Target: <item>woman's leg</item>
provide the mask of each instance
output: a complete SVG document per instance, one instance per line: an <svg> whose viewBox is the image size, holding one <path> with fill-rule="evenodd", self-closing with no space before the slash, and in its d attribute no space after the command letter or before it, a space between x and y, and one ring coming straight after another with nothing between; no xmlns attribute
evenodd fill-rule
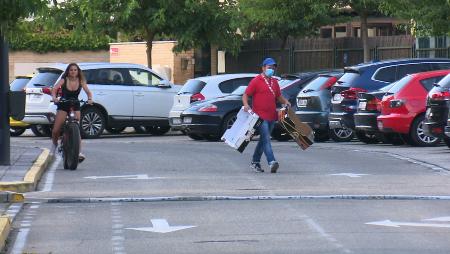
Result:
<svg viewBox="0 0 450 254"><path fill-rule="evenodd" d="M53 145L57 145L59 137L60 137L60 133L62 125L63 125L66 118L67 114L66 112L62 110L58 110L56 114L52 132L52 137Z"/></svg>

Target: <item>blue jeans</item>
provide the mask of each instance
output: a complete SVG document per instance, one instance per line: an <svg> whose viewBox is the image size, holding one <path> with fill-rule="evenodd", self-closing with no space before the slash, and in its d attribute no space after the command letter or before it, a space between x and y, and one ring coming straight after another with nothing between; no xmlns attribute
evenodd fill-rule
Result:
<svg viewBox="0 0 450 254"><path fill-rule="evenodd" d="M260 137L259 141L255 149L253 156L253 161L251 162L255 162L259 163L261 159L263 151L267 159L268 163L269 163L276 160L275 159L271 145L271 133L274 127L275 121L271 121L263 120L263 121L259 127L259 131Z"/></svg>

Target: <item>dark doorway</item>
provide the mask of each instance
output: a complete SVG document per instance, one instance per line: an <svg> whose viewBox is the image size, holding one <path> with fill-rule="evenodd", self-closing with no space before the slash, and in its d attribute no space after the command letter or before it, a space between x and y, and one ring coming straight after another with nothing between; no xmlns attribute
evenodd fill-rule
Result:
<svg viewBox="0 0 450 254"><path fill-rule="evenodd" d="M211 75L211 50L210 45L208 45L201 48L197 48L194 53L195 61L194 73L194 77L198 77Z"/></svg>

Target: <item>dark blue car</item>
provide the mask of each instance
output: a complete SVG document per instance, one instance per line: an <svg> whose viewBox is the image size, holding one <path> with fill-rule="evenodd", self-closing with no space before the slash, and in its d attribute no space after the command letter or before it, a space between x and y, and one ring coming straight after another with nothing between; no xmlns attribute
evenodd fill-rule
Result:
<svg viewBox="0 0 450 254"><path fill-rule="evenodd" d="M329 123L330 129L340 128L344 128L355 131L354 114L357 109L358 93L363 92L369 92L377 90L387 85L400 79L406 75L419 72L443 69L450 69L450 59L442 59L429 58L425 59L410 59L392 60L366 63L344 68L344 74L337 82L332 89L331 111L329 117Z"/></svg>

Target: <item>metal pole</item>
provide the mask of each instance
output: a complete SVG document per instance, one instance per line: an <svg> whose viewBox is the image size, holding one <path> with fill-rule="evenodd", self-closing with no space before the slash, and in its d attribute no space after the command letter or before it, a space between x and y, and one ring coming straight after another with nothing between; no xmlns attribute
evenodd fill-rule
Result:
<svg viewBox="0 0 450 254"><path fill-rule="evenodd" d="M10 139L9 112L9 108L8 97L9 87L8 83L9 79L8 63L8 45L0 29L0 165L10 165Z"/></svg>

